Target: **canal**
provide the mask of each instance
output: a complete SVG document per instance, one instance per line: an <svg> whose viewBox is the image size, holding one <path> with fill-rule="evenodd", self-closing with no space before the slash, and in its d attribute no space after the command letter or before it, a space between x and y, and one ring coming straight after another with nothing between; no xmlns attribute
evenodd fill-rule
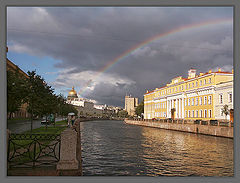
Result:
<svg viewBox="0 0 240 183"><path fill-rule="evenodd" d="M194 134L147 127L138 126L125 124L123 121L112 121L97 121L81 122L81 141L82 145L83 175L86 176L99 175L114 176L123 175L140 176L233 176L233 139Z"/></svg>

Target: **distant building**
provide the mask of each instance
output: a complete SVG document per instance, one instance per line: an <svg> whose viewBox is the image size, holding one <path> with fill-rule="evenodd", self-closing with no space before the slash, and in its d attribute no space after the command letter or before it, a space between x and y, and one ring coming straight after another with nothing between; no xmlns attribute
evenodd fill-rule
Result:
<svg viewBox="0 0 240 183"><path fill-rule="evenodd" d="M152 91L147 91L144 95L144 119L150 119L154 118L158 119L171 118L186 119L195 120L199 119L206 120L221 119L225 119L224 113L222 116L221 110L226 103L233 112L233 72L225 72L220 69L218 71L214 72L211 70L205 73L200 73L198 76L195 69L190 69L188 73L188 77L184 78L181 76L172 79L171 83L167 84L161 88L157 88Z"/></svg>
<svg viewBox="0 0 240 183"><path fill-rule="evenodd" d="M138 98L136 98L129 96L125 96L125 109L128 113L130 116L136 115L135 114L135 109L138 105Z"/></svg>
<svg viewBox="0 0 240 183"><path fill-rule="evenodd" d="M73 89L69 91L68 95L67 100L71 100L70 101L75 99L78 98L77 93L74 89L74 85L72 88Z"/></svg>
<svg viewBox="0 0 240 183"><path fill-rule="evenodd" d="M101 110L94 108L94 103L91 101L87 99L83 98L79 98L76 91L75 92L74 87L71 88L73 89L69 91L67 98L67 103L70 104L74 105L78 112L77 116L92 116L96 117L98 116L102 116L102 110Z"/></svg>

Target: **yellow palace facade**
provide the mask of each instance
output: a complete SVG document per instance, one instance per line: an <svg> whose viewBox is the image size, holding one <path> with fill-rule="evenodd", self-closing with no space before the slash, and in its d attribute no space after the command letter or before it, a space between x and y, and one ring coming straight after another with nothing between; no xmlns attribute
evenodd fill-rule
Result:
<svg viewBox="0 0 240 183"><path fill-rule="evenodd" d="M170 83L163 87L154 89L153 91L147 91L144 95L144 119L150 119L155 118L157 119L172 118L174 114L174 118L185 119L201 119L208 120L215 119L215 112L214 108L222 99L217 96L216 92L216 88L220 83L229 81L233 83L233 72L223 72L220 68L217 72L213 72L210 70L206 73L200 73L198 76L195 69L190 69L188 72L188 78L184 78L181 76L172 79Z"/></svg>

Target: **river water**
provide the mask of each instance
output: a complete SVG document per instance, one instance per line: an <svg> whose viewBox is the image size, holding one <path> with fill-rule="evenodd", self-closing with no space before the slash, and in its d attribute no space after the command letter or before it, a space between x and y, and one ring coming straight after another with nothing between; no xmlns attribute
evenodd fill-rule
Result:
<svg viewBox="0 0 240 183"><path fill-rule="evenodd" d="M81 122L81 136L82 148L83 170L83 175L86 176L98 175L115 176L121 175L142 176L233 176L233 139L194 134L155 128L138 126L125 124L123 121L93 121L89 122Z"/></svg>

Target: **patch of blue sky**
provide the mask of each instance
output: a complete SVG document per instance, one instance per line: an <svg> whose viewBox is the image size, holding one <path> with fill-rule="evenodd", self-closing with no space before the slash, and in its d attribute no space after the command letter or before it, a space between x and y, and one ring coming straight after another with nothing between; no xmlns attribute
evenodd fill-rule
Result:
<svg viewBox="0 0 240 183"><path fill-rule="evenodd" d="M53 66L57 63L61 61L57 60L56 60L50 57L38 57L23 53L18 53L9 51L7 55L7 58L13 62L15 64L21 69L25 72L30 71L36 70L36 72L37 74L42 76L46 81L47 82L51 82L55 80L60 69Z"/></svg>

